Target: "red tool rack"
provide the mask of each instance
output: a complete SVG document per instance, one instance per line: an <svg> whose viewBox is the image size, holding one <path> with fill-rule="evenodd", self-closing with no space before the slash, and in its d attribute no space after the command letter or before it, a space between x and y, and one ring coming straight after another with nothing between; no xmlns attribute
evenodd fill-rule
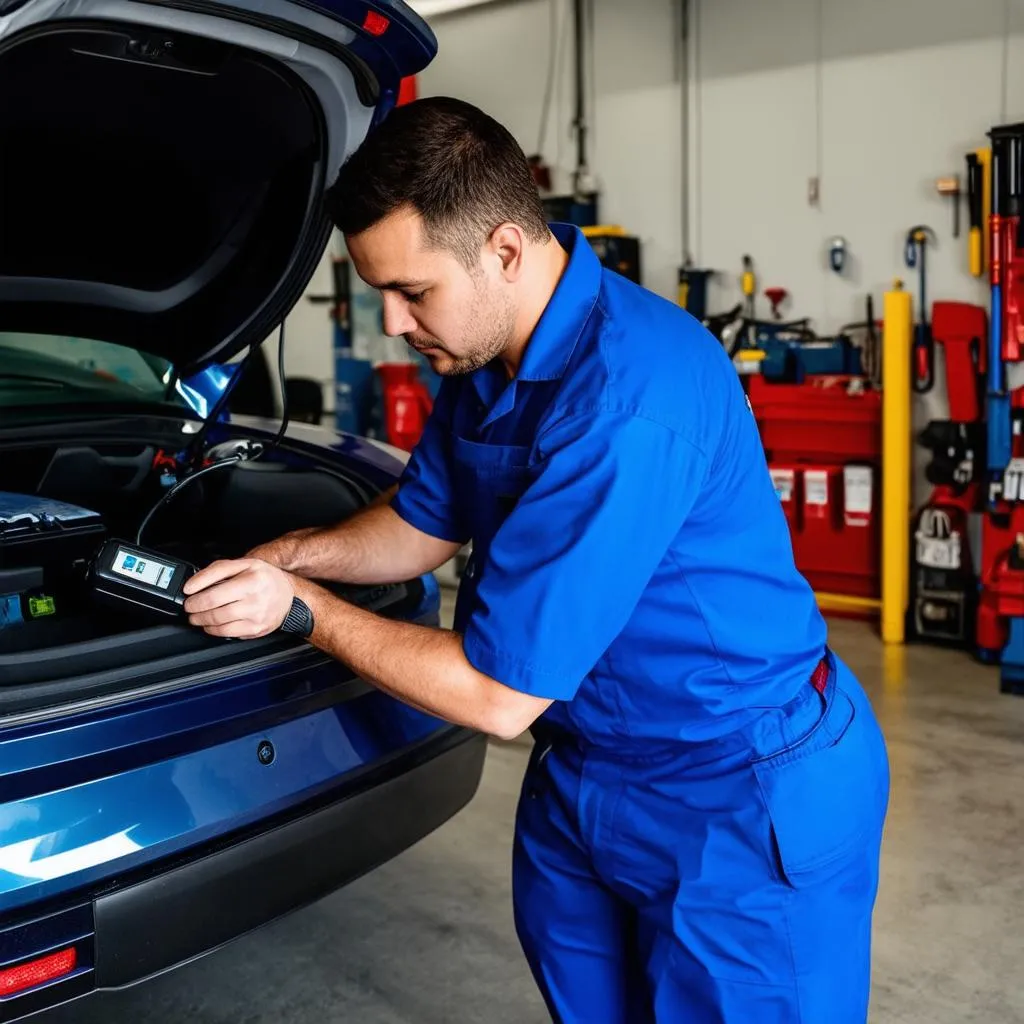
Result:
<svg viewBox="0 0 1024 1024"><path fill-rule="evenodd" d="M774 383L754 374L748 381L748 392L777 492L789 522L796 564L817 593L877 601L880 595L880 485L882 404L880 391L864 387L863 378L847 376L808 376L802 384Z"/></svg>

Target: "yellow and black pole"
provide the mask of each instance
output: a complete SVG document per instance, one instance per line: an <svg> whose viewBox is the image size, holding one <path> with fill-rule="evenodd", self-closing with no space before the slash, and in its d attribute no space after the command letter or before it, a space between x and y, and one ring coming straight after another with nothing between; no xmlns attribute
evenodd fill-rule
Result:
<svg viewBox="0 0 1024 1024"><path fill-rule="evenodd" d="M967 154L967 188L969 219L968 249L970 273L976 277L983 277L989 264L989 242L987 228L991 207L991 150L986 148Z"/></svg>
<svg viewBox="0 0 1024 1024"><path fill-rule="evenodd" d="M882 519L882 602L881 627L883 643L900 644L905 642L906 614L909 598L909 526L911 517L912 395L911 370L912 366L913 318L912 299L899 280L895 280L893 289L884 295L882 358L882 475L883 514Z"/></svg>
<svg viewBox="0 0 1024 1024"><path fill-rule="evenodd" d="M982 194L981 215L983 248L982 259L982 274L987 273L991 260L991 239L988 226L992 210L992 148L979 148L976 153L981 167Z"/></svg>

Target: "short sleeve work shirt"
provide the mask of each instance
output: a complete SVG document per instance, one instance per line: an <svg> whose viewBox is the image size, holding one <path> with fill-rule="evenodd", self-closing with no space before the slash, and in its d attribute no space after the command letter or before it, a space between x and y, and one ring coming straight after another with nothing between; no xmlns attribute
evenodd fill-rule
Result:
<svg viewBox="0 0 1024 1024"><path fill-rule="evenodd" d="M412 455L393 503L398 514L424 533L473 546L473 556L460 590L457 624L468 660L480 671L514 689L556 701L548 716L593 742L615 747L709 739L745 725L759 707L786 702L807 679L824 650L825 628L812 591L795 567L786 520L770 479L755 421L737 375L717 340L682 309L604 268L578 228L556 225L551 229L569 254L568 266L526 349L518 375L511 381L495 366L444 381L422 441Z"/></svg>

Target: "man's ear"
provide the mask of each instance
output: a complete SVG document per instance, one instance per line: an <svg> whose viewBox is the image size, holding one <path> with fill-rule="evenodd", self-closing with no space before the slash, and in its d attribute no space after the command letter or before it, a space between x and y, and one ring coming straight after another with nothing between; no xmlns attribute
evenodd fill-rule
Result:
<svg viewBox="0 0 1024 1024"><path fill-rule="evenodd" d="M521 275L523 270L525 239L522 229L512 222L507 222L500 225L493 231L487 244L489 251L498 259L501 276L508 282L515 282Z"/></svg>

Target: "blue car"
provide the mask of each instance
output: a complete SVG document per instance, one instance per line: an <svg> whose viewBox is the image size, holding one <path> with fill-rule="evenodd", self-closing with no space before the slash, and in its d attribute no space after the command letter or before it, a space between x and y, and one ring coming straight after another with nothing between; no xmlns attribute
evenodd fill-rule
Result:
<svg viewBox="0 0 1024 1024"><path fill-rule="evenodd" d="M0 0L0 432L0 1021L15 1020L100 989L125 986L187 961L343 885L408 848L457 813L475 794L485 757L485 737L445 724L386 697L305 643L280 633L252 641L219 641L189 627L176 609L98 593L96 554L115 540L142 550L122 556L119 569L137 585L166 590L176 565L236 556L288 530L340 521L388 490L403 469L402 456L379 444L309 426L223 415L234 366L272 334L301 295L330 238L321 198L345 158L394 104L401 80L431 61L436 43L427 26L398 0L86 0ZM343 597L382 614L431 625L439 621L439 588L429 576L378 587L333 586Z"/></svg>

